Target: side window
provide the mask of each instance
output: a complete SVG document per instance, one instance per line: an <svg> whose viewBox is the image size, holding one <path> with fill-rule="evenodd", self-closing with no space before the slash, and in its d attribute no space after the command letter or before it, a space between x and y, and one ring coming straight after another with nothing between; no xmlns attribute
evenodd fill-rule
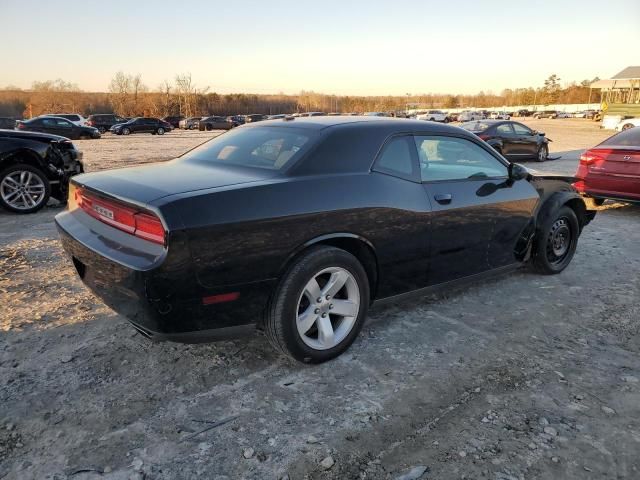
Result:
<svg viewBox="0 0 640 480"><path fill-rule="evenodd" d="M74 125L72 123L67 120L62 118L58 118L57 120L56 118L56 126L59 127L66 128L70 128Z"/></svg>
<svg viewBox="0 0 640 480"><path fill-rule="evenodd" d="M513 128L516 134L521 135L532 135L532 131L530 129L523 125L517 123L513 123Z"/></svg>
<svg viewBox="0 0 640 480"><path fill-rule="evenodd" d="M511 135L514 133L510 124L501 124L496 127L496 133L499 135Z"/></svg>
<svg viewBox="0 0 640 480"><path fill-rule="evenodd" d="M416 136L415 141L419 156L421 177L422 181L439 181L506 177L508 173L507 167L485 150L471 141L462 138L437 136Z"/></svg>
<svg viewBox="0 0 640 480"><path fill-rule="evenodd" d="M415 149L411 136L395 137L385 144L381 153L377 159L375 165L374 170L410 180L416 180L417 178L414 158L415 154Z"/></svg>

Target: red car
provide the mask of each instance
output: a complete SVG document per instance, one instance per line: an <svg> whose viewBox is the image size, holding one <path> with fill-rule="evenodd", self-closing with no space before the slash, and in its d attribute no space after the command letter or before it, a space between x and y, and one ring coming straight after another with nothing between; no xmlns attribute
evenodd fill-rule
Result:
<svg viewBox="0 0 640 480"><path fill-rule="evenodd" d="M577 190L586 196L593 198L596 204L602 204L606 198L640 203L640 127L635 127L621 132L609 138L600 144L586 151L580 158L580 162L575 176L578 180L574 185Z"/></svg>

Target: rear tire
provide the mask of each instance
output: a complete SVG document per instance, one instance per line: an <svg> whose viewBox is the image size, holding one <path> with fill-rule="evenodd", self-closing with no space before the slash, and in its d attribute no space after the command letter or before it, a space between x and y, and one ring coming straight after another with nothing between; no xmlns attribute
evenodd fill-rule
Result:
<svg viewBox="0 0 640 480"><path fill-rule="evenodd" d="M568 266L574 256L577 245L580 228L575 212L569 207L565 205L558 209L554 214L549 216L537 229L533 247L533 255L531 261L531 265L535 272L548 275L560 273Z"/></svg>
<svg viewBox="0 0 640 480"><path fill-rule="evenodd" d="M165 133L165 129L161 127L160 127L156 130L156 134L159 135L163 135Z"/></svg>
<svg viewBox="0 0 640 480"><path fill-rule="evenodd" d="M0 206L9 211L25 214L36 212L46 205L51 194L51 186L46 176L41 170L26 164L19 164L8 167L0 172Z"/></svg>
<svg viewBox="0 0 640 480"><path fill-rule="evenodd" d="M98 127L98 132L99 130L100 134L103 134L107 132L105 131L107 131L105 127Z"/></svg>
<svg viewBox="0 0 640 480"><path fill-rule="evenodd" d="M354 256L344 250L327 246L317 246L309 249L293 264L283 276L268 307L265 320L265 333L272 346L287 356L300 362L313 363L320 363L336 357L345 351L354 341L363 325L367 312L370 294L368 278L362 265Z"/></svg>
<svg viewBox="0 0 640 480"><path fill-rule="evenodd" d="M123 135L129 135L131 132L129 128L123 128L121 131Z"/></svg>

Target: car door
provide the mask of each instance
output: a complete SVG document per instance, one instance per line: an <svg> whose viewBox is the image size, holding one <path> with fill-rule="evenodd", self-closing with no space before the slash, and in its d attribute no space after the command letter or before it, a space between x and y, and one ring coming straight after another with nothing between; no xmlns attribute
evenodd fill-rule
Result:
<svg viewBox="0 0 640 480"><path fill-rule="evenodd" d="M374 163L371 186L380 196L383 207L377 215L375 233L367 234L374 237L375 246L378 253L378 269L380 273L378 288L378 296L382 298L422 288L428 285L430 260L429 253L431 203L425 194L419 176L417 156L412 135L391 136L386 142Z"/></svg>
<svg viewBox="0 0 640 480"><path fill-rule="evenodd" d="M40 132L48 133L53 134L57 134L57 125L54 119L50 118L44 118L42 119L36 119L28 123L29 129Z"/></svg>
<svg viewBox="0 0 640 480"><path fill-rule="evenodd" d="M446 135L415 135L415 143L420 161L420 173L423 186L432 206L429 284L437 284L476 274L515 263L515 248L521 233L530 223L532 213L539 198L535 189L526 181L513 182L509 178L507 165L494 154L490 148L469 139Z"/></svg>
<svg viewBox="0 0 640 480"><path fill-rule="evenodd" d="M149 118L145 118L143 121L143 129L142 131L146 133L151 133L155 131L157 127L157 121L154 119Z"/></svg>
<svg viewBox="0 0 640 480"><path fill-rule="evenodd" d="M55 126L55 134L63 136L68 138L75 139L79 137L79 131L78 127L68 120L64 118L54 118Z"/></svg>
<svg viewBox="0 0 640 480"><path fill-rule="evenodd" d="M494 129L495 135L501 139L502 145L502 154L507 158L511 158L514 154L517 158L518 147L516 137L512 127L509 123L502 123L495 126Z"/></svg>
<svg viewBox="0 0 640 480"><path fill-rule="evenodd" d="M148 130L147 119L145 118L138 118L134 123L133 128L130 130L137 133L144 133L150 131Z"/></svg>
<svg viewBox="0 0 640 480"><path fill-rule="evenodd" d="M521 158L527 157L528 158L534 158L537 156L538 142L538 136L529 128L522 124L513 121L512 125L518 144L518 153Z"/></svg>

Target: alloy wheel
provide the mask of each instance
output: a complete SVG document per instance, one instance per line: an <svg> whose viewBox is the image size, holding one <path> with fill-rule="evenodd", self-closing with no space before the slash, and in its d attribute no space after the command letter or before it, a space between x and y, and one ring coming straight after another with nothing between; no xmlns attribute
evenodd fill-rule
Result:
<svg viewBox="0 0 640 480"><path fill-rule="evenodd" d="M538 150L538 160L539 162L543 162L547 159L548 151L547 153L547 149L543 144Z"/></svg>
<svg viewBox="0 0 640 480"><path fill-rule="evenodd" d="M360 308L360 296L358 284L353 274L341 267L329 267L318 272L307 282L298 300L296 325L298 333L303 342L309 347L316 350L326 350L334 347L339 344L349 335L355 324Z"/></svg>
<svg viewBox="0 0 640 480"><path fill-rule="evenodd" d="M10 173L1 180L0 187L0 194L4 202L11 207L17 210L28 210L38 206L42 203L45 197L46 189L43 181L39 176L28 170L18 170Z"/></svg>

